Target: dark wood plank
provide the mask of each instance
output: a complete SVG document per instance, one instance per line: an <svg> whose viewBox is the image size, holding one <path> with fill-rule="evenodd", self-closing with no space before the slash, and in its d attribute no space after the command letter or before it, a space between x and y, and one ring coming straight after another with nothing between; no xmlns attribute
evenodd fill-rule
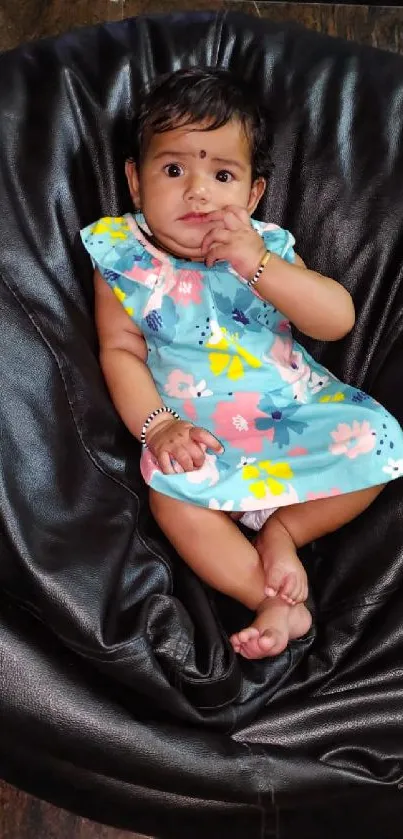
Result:
<svg viewBox="0 0 403 839"><path fill-rule="evenodd" d="M57 808L23 793L0 781L0 839L146 839L138 834L111 828L76 816L62 809Z"/></svg>
<svg viewBox="0 0 403 839"><path fill-rule="evenodd" d="M291 20L316 31L358 42L363 44L388 50L403 53L403 5L393 6L350 5L314 3L288 3L252 2L240 4L233 2L231 6L239 8L241 4L246 12L253 9L254 13L272 21L279 22L286 20Z"/></svg>
<svg viewBox="0 0 403 839"><path fill-rule="evenodd" d="M228 9L242 11L278 22L286 20L298 22L308 28L397 52L403 52L403 6L382 6L317 3L289 3L246 0L168 0L123 0L76 0L69 2L61 0L2 0L0 7L0 49L9 49L23 42L40 37L56 35L75 27L122 19L139 14L150 14L178 10L185 11Z"/></svg>

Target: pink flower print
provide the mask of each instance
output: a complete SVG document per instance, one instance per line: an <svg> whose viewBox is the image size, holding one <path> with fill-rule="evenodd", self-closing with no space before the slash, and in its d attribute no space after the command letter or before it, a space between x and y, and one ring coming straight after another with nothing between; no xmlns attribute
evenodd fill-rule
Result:
<svg viewBox="0 0 403 839"><path fill-rule="evenodd" d="M170 397L184 399L183 408L184 413L193 421L197 418L197 413L195 405L193 400L197 398L204 398L213 395L213 391L207 388L205 379L195 383L194 376L179 369L174 369L168 376L164 389Z"/></svg>
<svg viewBox="0 0 403 839"><path fill-rule="evenodd" d="M150 271L150 268L145 269L141 267L135 263L131 269L124 272L124 276L130 279L132 279L150 288L153 288L158 278L158 271Z"/></svg>
<svg viewBox="0 0 403 839"><path fill-rule="evenodd" d="M164 389L170 397L175 398L184 399L183 406L183 412L191 421L195 421L197 415L196 408L192 399L192 394L191 389L194 385L194 376L178 369L174 369L168 376Z"/></svg>
<svg viewBox="0 0 403 839"><path fill-rule="evenodd" d="M287 456L292 457L303 456L308 454L308 450L306 448L297 446L287 452Z"/></svg>
<svg viewBox="0 0 403 839"><path fill-rule="evenodd" d="M149 449L144 449L141 456L140 464L140 468L142 476L145 481L149 486L155 473L160 471L158 463L154 457L151 453Z"/></svg>
<svg viewBox="0 0 403 839"><path fill-rule="evenodd" d="M212 417L214 421L214 432L219 440L226 441L234 448L243 450L247 455L262 451L263 441L267 440L271 442L274 436L275 429L261 430L255 429L254 420L260 417L268 418L266 414L259 410L257 406L262 394L256 393L239 393L229 402L218 402Z"/></svg>
<svg viewBox="0 0 403 839"><path fill-rule="evenodd" d="M191 397L190 387L194 385L194 376L179 369L175 369L169 373L164 389L169 396L181 399Z"/></svg>
<svg viewBox="0 0 403 839"><path fill-rule="evenodd" d="M344 455L350 459L354 459L360 455L368 453L374 448L376 437L375 431L371 427L368 421L364 421L360 424L358 421L354 421L351 427L345 423L340 423L335 430L330 433L334 441L329 447L329 451L335 455Z"/></svg>
<svg viewBox="0 0 403 839"><path fill-rule="evenodd" d="M342 494L341 490L335 487L327 491L317 492L311 492L307 493L306 497L306 501L312 501L332 497L338 496Z"/></svg>
<svg viewBox="0 0 403 839"><path fill-rule="evenodd" d="M265 360L269 361L276 364L276 366L287 368L290 367L293 343L291 335L285 333L284 337L276 337L270 349L269 354L265 355Z"/></svg>
<svg viewBox="0 0 403 839"><path fill-rule="evenodd" d="M183 412L190 421L195 422L197 417L197 413L195 405L193 401L189 399L184 401L182 408Z"/></svg>
<svg viewBox="0 0 403 839"><path fill-rule="evenodd" d="M311 375L311 370L300 351L293 351L293 343L291 335L285 335L285 337L276 337L270 349L269 353L264 355L264 360L274 365L283 381L291 385L294 399L301 403L307 403L307 385Z"/></svg>
<svg viewBox="0 0 403 839"><path fill-rule="evenodd" d="M287 333L291 331L291 325L289 321L290 320L284 319L278 323L278 330L283 333Z"/></svg>
<svg viewBox="0 0 403 839"><path fill-rule="evenodd" d="M153 289L153 291L148 300L144 309L143 314L144 319L152 311L161 309L164 296L169 294L175 283L175 273L173 268L169 262L163 264L156 262L157 267L155 271L148 271L143 272L148 275L144 282L146 286Z"/></svg>
<svg viewBox="0 0 403 839"><path fill-rule="evenodd" d="M185 269L181 269L176 272L176 282L171 292L171 296L175 303L180 305L187 306L191 303L200 304L201 300L201 292L203 285L201 273L193 270Z"/></svg>

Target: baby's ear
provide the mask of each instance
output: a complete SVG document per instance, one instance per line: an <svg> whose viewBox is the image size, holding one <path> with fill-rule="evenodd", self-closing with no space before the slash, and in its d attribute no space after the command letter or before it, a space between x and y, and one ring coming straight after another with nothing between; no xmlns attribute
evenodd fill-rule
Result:
<svg viewBox="0 0 403 839"><path fill-rule="evenodd" d="M140 209L140 188L137 167L133 159L127 159L125 163L125 172L128 184L131 197L134 205L136 209Z"/></svg>
<svg viewBox="0 0 403 839"><path fill-rule="evenodd" d="M247 209L250 215L252 215L263 195L266 188L266 180L262 177L258 177L252 184Z"/></svg>

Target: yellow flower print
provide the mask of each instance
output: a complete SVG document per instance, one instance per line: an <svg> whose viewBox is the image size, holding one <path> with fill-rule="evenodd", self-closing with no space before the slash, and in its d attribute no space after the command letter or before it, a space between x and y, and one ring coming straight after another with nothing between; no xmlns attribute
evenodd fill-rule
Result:
<svg viewBox="0 0 403 839"><path fill-rule="evenodd" d="M213 321L212 326L213 333L205 345L214 351L209 353L209 362L211 371L215 375L219 375L225 371L230 380L236 380L244 376L244 363L253 368L257 368L262 366L261 361L241 346L239 342L237 333L231 334L224 328L219 327L217 323ZM236 351L226 352L232 348Z"/></svg>
<svg viewBox="0 0 403 839"><path fill-rule="evenodd" d="M106 217L101 219L92 226L91 233L95 235L100 235L108 233L112 239L126 239L129 230L127 220L123 217Z"/></svg>
<svg viewBox="0 0 403 839"><path fill-rule="evenodd" d="M323 403L336 402L340 402L345 400L345 396L342 392L338 392L333 395L326 395L322 396L319 400L319 402Z"/></svg>
<svg viewBox="0 0 403 839"><path fill-rule="evenodd" d="M127 296L128 295L119 288L120 287L114 286L113 291L118 300L122 303L123 303Z"/></svg>
<svg viewBox="0 0 403 839"><path fill-rule="evenodd" d="M124 308L128 315L132 317L134 314L134 310L132 306L128 306L124 304L124 302L127 296L128 295L119 288L120 287L114 286L113 291L118 300L122 303Z"/></svg>
<svg viewBox="0 0 403 839"><path fill-rule="evenodd" d="M287 490L284 481L291 479L294 474L288 463L284 462L274 463L268 460L259 462L255 465L245 465L242 469L242 479L248 481L252 481L249 486L249 490L257 499L261 499L265 497L268 489L272 495L281 495Z"/></svg>

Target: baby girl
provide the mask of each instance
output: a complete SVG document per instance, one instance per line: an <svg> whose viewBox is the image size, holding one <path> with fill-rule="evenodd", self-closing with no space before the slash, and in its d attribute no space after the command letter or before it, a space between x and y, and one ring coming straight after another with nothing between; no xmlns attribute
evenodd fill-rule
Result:
<svg viewBox="0 0 403 839"><path fill-rule="evenodd" d="M235 651L249 659L276 655L309 630L312 618L306 607L307 579L297 549L354 519L372 503L387 482L398 476L403 457L403 434L397 422L377 401L351 386L342 383L320 365L292 337L291 324L311 338L335 342L354 328L354 306L348 291L335 281L308 268L295 252L293 235L274 224L262 223L251 218L265 190L271 171L266 120L250 89L224 69L183 69L159 80L145 96L138 113L133 158L126 161L126 174L136 213L97 221L82 231L82 239L93 261L101 366L116 409L133 435L142 443L141 472L150 489L150 504L154 517L183 560L209 585L241 602L254 612L253 621L230 638ZM251 544L237 524L238 519L259 533Z"/></svg>

